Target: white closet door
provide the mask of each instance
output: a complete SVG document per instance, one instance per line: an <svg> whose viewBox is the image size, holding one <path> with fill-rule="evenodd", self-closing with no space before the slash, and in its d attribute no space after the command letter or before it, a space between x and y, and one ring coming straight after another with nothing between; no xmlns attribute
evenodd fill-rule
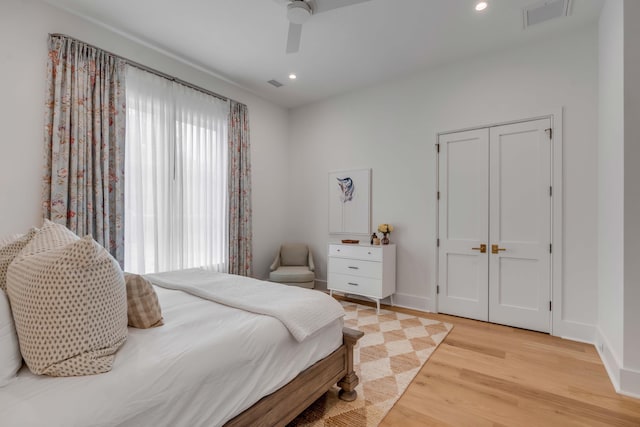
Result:
<svg viewBox="0 0 640 427"><path fill-rule="evenodd" d="M551 158L551 140L546 130L551 127L550 118L490 128L490 181L489 198L490 202L489 225L489 321L544 332L550 332L551 218L550 172Z"/></svg>
<svg viewBox="0 0 640 427"><path fill-rule="evenodd" d="M482 252L478 249L488 243L488 199L489 133L488 128L440 136L439 177L440 198L439 209L439 280L438 311L484 321L488 321L488 251Z"/></svg>

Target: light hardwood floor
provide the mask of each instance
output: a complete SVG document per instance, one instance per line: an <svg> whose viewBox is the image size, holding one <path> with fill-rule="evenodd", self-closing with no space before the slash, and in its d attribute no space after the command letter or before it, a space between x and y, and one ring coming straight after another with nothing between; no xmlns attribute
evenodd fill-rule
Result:
<svg viewBox="0 0 640 427"><path fill-rule="evenodd" d="M640 426L640 400L618 395L611 384L599 356L592 345L574 342L545 334L445 315L431 314L406 309L385 307L410 314L452 323L455 327L424 366L403 395L381 423L380 427L467 426Z"/></svg>

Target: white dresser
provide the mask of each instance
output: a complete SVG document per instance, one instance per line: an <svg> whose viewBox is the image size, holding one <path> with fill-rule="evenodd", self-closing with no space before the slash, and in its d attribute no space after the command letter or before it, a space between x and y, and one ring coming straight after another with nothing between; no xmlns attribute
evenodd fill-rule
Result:
<svg viewBox="0 0 640 427"><path fill-rule="evenodd" d="M369 245L337 244L330 244L328 252L328 263L327 286L331 294L335 291L368 297L376 301L378 313L380 306L380 300L391 295L391 302L393 306L393 295L396 289L396 244L375 246Z"/></svg>

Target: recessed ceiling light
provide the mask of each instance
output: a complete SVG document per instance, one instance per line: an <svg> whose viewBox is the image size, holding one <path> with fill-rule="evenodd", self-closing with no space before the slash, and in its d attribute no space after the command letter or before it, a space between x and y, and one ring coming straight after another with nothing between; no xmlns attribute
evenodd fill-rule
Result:
<svg viewBox="0 0 640 427"><path fill-rule="evenodd" d="M290 74L289 75L289 79L294 80L297 78L296 74L292 73Z"/></svg>
<svg viewBox="0 0 640 427"><path fill-rule="evenodd" d="M480 1L476 4L475 9L477 11L482 11L487 8L488 4L486 1Z"/></svg>

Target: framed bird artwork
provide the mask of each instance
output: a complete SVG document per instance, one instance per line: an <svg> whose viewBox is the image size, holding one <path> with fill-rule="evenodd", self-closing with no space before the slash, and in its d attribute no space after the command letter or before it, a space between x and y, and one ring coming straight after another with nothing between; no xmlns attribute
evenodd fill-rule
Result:
<svg viewBox="0 0 640 427"><path fill-rule="evenodd" d="M329 172L329 234L369 234L371 225L371 169L354 169L356 170L337 171Z"/></svg>

